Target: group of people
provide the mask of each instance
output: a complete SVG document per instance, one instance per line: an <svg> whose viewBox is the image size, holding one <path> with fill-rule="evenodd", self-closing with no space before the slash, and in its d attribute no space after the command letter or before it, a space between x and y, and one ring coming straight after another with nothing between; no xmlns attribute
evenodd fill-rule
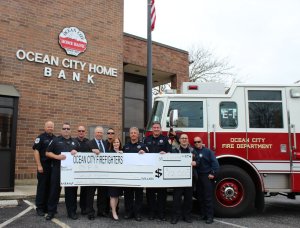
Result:
<svg viewBox="0 0 300 228"><path fill-rule="evenodd" d="M63 123L61 131L61 136L55 137L53 133L54 129L54 123L48 120L45 124L45 132L41 134L36 138L33 146L35 159L37 167L37 178L38 180L36 198L36 207L37 215L42 216L46 215L46 220L51 220L56 214L61 190L60 181L60 161L66 158L61 152L70 152L73 156L78 152L92 152L98 155L101 153L158 153L162 154L169 153L191 153L193 157L192 165L194 170L194 174L193 179L195 180L197 192L197 198L200 203L202 219L208 224L213 223L213 185L215 176L219 168L218 162L213 152L203 146L202 140L199 136L194 137L194 147L190 146L187 134L177 135L173 133L174 139L180 144L174 148L169 137L162 135L161 126L159 122L152 123L152 134L144 138L143 143L139 139L139 129L135 127L131 127L129 131L130 140L123 146L120 138L116 136L114 129L110 128L106 131L107 139L103 141L104 129L100 126L96 127L94 131L94 138L89 141L86 137L86 130L84 126L77 126L78 133L76 138L71 138L71 128L69 123ZM124 208L125 210L124 219L129 219L133 218L137 221L142 221L141 213L143 201L143 188L131 187L122 188L118 187L92 186L82 186L80 189L80 201L81 215L87 215L89 220L94 220L96 216L110 217L114 220L119 220L118 209L119 211L119 196L124 195ZM188 223L192 222L191 215L192 207L193 187L177 187L173 189L173 198L171 223L176 224L181 217ZM146 194L149 220L153 220L157 217L160 221L166 221L166 208L167 188L146 188ZM65 187L65 201L68 217L75 220L78 219L77 210L77 193L78 187ZM97 215L94 207L94 198L97 190ZM183 195L184 201L181 207Z"/></svg>

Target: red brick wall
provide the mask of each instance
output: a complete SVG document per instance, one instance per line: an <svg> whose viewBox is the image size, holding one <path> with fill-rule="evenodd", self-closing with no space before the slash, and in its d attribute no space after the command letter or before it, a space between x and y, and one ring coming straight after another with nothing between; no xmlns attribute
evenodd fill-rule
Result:
<svg viewBox="0 0 300 228"><path fill-rule="evenodd" d="M70 121L74 137L76 134L75 130L78 124L82 124L86 126L100 125L114 127L117 131L121 132L122 123L123 55L123 0L99 0L81 1L77 0L69 1L53 0L23 1L12 0L8 1L1 1L0 18L1 35L0 42L0 84L14 85L20 94L17 132L16 165L16 179L34 178L36 168L34 163L32 145L36 136L43 131L44 121L53 120L55 124L55 133L59 134L63 121ZM32 62L21 61L16 58L16 52L20 49L51 55L59 57L60 61L65 58L78 60L89 63L117 68L119 76L113 77L95 74L94 79L95 85L86 83L88 71L66 69L61 66L50 66L55 74L51 77L43 77L43 68L49 65ZM75 26L85 33L87 41L87 50L83 53L76 57L67 55L58 43L58 36L62 28ZM81 73L81 82L72 81L72 71ZM63 69L66 74L66 80L58 79L58 72Z"/></svg>
<svg viewBox="0 0 300 228"><path fill-rule="evenodd" d="M188 70L189 69L188 52L173 48L159 43L153 42L152 47L152 64L154 69L171 73L176 75L171 79L172 84L172 88L176 89L180 89L182 82L187 82L189 73ZM142 66L147 67L147 40L126 34L124 36L124 62Z"/></svg>

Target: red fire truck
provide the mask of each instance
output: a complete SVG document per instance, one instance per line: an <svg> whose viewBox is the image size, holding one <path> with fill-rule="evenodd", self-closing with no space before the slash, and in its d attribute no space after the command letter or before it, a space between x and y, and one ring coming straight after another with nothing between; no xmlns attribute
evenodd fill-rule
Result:
<svg viewBox="0 0 300 228"><path fill-rule="evenodd" d="M216 180L215 191L215 214L222 217L240 217L255 207L262 211L264 207L264 197L282 194L294 199L300 192L300 84L284 85L246 85L238 84L233 86L227 91L218 84L206 84L184 83L182 94L166 94L157 96L154 101L153 110L147 129L151 131L151 123L156 120L161 122L163 134L167 134L170 128L170 122L174 124L174 130L188 134L191 146L194 136L200 136L207 147L214 151L220 164L220 170Z"/></svg>

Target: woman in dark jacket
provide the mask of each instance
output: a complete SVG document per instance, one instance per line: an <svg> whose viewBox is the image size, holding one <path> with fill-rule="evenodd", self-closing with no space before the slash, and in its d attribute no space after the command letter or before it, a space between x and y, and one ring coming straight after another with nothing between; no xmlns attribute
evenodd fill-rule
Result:
<svg viewBox="0 0 300 228"><path fill-rule="evenodd" d="M108 193L110 197L110 205L112 213L112 219L117 221L118 220L119 220L117 212L117 208L119 199L119 197L122 193L121 188L117 187L109 187L108 189ZM107 152L118 153L123 153L122 149L121 151L122 145L120 138L116 137L115 136L112 140L112 144L110 144L109 151Z"/></svg>

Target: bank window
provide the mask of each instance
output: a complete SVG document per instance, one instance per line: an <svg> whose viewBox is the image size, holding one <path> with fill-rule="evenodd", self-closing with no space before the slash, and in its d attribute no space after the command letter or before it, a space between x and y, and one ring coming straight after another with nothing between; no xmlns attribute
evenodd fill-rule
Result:
<svg viewBox="0 0 300 228"><path fill-rule="evenodd" d="M249 116L249 120L250 128L283 128L283 113L282 96L281 91L266 91L252 90L248 92L248 98Z"/></svg>
<svg viewBox="0 0 300 228"><path fill-rule="evenodd" d="M182 127L183 128L203 128L203 102L201 101L171 101L170 104L168 114L169 116L170 111L176 109L178 110L178 128Z"/></svg>
<svg viewBox="0 0 300 228"><path fill-rule="evenodd" d="M238 105L234 102L221 102L220 105L220 126L223 128L229 129L230 128L236 128L238 125L237 106Z"/></svg>

